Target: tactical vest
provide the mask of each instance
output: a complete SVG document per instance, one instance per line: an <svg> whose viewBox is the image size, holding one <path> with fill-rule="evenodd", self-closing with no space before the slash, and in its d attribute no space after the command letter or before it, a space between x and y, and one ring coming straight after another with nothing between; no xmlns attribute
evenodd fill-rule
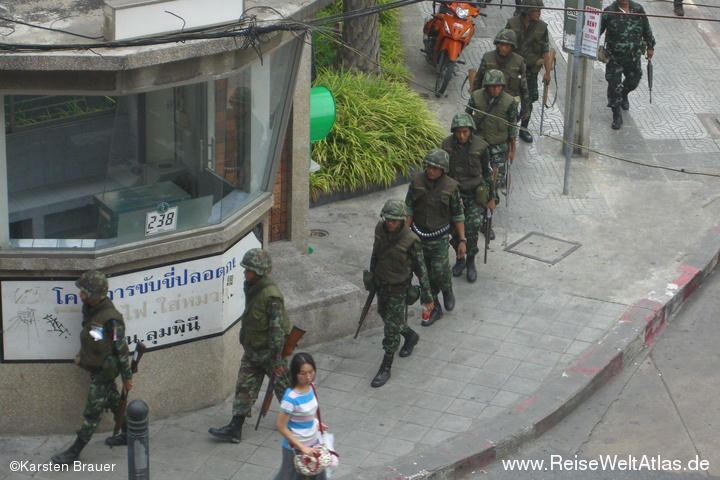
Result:
<svg viewBox="0 0 720 480"><path fill-rule="evenodd" d="M523 21L523 15L518 15L509 19L507 23L507 27L515 32L517 37L517 47L515 51L523 57L526 65L532 71L539 72L539 67L535 67L538 59L542 58L542 43L547 31L547 25L544 21L540 20L531 23L526 30Z"/></svg>
<svg viewBox="0 0 720 480"><path fill-rule="evenodd" d="M434 187L427 177L425 172L421 172L413 177L411 184L413 192L413 221L422 231L430 233L447 226L451 220L450 206L452 195L459 183L447 175L443 175L435 181Z"/></svg>
<svg viewBox="0 0 720 480"><path fill-rule="evenodd" d="M473 112L473 118L477 127L477 134L485 140L491 146L508 141L509 133L509 126L506 119L508 110L512 107L516 109L514 97L502 91L497 101L491 107L489 104L490 98L485 89L474 91L472 95L472 100L477 111ZM492 115L483 115L482 111Z"/></svg>
<svg viewBox="0 0 720 480"><path fill-rule="evenodd" d="M408 226L404 225L395 238L391 239L389 234L384 227L384 222L380 221L376 226L375 231L375 239L374 250L377 256L377 263L375 267L374 272L379 281L385 284L394 285L401 284L409 281L412 277L412 263L408 251L419 238L412 232Z"/></svg>
<svg viewBox="0 0 720 480"><path fill-rule="evenodd" d="M105 328L106 323L111 320L115 320L116 324L124 326L123 317L115 308L112 302L109 298L105 297L100 303L93 307L83 305L83 328L80 334L81 348L79 354L79 365L83 368L89 370L96 370L101 368L106 358L113 354L113 328ZM102 334L102 339L97 340L89 333L94 329ZM117 372L113 377L117 376Z"/></svg>
<svg viewBox="0 0 720 480"><path fill-rule="evenodd" d="M525 71L525 63L522 56L512 52L504 59L498 54L497 50L485 53L483 57L486 72L493 69L502 71L505 76L507 84L504 88L503 91L514 97L520 95L520 80Z"/></svg>
<svg viewBox="0 0 720 480"><path fill-rule="evenodd" d="M450 169L449 176L459 183L459 189L463 191L468 191L473 190L484 181L483 177L482 162L482 154L489 145L481 138L475 135L471 135L464 145L460 146L455 139L453 134L443 139L442 147L448 154L450 158Z"/></svg>
<svg viewBox="0 0 720 480"><path fill-rule="evenodd" d="M244 348L258 350L267 349L268 345L269 325L269 320L266 313L267 303L273 297L280 299L283 303L282 312L283 317L282 328L285 333L289 334L291 330L289 316L285 308L283 295L270 277L266 275L260 278L256 283L246 289L246 306L241 318L242 325L240 333L240 342Z"/></svg>

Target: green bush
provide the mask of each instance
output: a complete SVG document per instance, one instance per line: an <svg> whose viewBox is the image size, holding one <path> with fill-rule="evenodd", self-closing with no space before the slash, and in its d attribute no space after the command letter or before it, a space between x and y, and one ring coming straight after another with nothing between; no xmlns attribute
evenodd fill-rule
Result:
<svg viewBox="0 0 720 480"><path fill-rule="evenodd" d="M313 144L313 158L323 169L310 175L310 186L312 198L316 200L320 192L351 191L373 184L388 186L395 180L397 173L408 174L412 166L420 166L426 153L432 148L437 147L445 134L421 98L403 83L367 75L354 75L327 69L320 72L317 83L327 86L336 98L337 112L336 122L327 138Z"/></svg>
<svg viewBox="0 0 720 480"><path fill-rule="evenodd" d="M335 97L337 109L336 122L326 139L312 145L312 157L323 169L310 175L310 188L312 199L316 200L321 192L351 191L375 184L390 186L399 172L407 176L412 166L420 166L423 158L430 149L438 146L446 133L419 95L408 87L405 80L410 74L404 62L404 53L400 36L400 18L397 8L380 13L379 21L382 77L377 78L332 70L337 44L332 38L332 25L314 33L315 53L315 65L318 71L315 85L325 85ZM318 17L342 13L342 3L338 0L322 11ZM391 0L380 0L381 5Z"/></svg>

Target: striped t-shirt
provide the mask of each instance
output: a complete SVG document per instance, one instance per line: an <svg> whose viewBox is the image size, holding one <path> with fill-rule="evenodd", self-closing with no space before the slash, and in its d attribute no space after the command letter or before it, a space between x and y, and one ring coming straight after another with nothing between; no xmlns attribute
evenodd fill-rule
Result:
<svg viewBox="0 0 720 480"><path fill-rule="evenodd" d="M280 407L282 411L290 414L288 428L296 439L306 445L311 446L317 442L318 422L315 416L318 404L312 388L306 393L302 394L288 388L283 397ZM288 449L292 448L287 439L283 439L283 447Z"/></svg>

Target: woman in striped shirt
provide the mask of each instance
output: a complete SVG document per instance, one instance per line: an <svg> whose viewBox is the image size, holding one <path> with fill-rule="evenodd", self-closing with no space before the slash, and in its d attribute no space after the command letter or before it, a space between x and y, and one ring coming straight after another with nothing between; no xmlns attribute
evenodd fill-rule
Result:
<svg viewBox="0 0 720 480"><path fill-rule="evenodd" d="M316 374L316 367L313 358L307 353L298 353L293 358L290 364L290 370L291 388L287 389L281 403L279 416L275 428L284 436L283 445L282 465L274 480L285 480L306 479L325 480L327 475L324 471L315 476L309 477L302 476L297 473L294 466L293 459L296 450L308 455L314 455L313 445L317 444L319 438L318 431L319 423L316 417L318 403L311 386Z"/></svg>

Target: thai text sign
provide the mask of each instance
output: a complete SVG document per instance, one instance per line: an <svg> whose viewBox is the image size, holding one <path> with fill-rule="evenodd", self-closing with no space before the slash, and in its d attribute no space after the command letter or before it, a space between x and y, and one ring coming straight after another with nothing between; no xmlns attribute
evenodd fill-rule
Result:
<svg viewBox="0 0 720 480"><path fill-rule="evenodd" d="M108 295L124 318L129 349L134 350L133 344L142 341L149 348L182 343L221 333L230 327L241 315L245 306L243 269L239 264L246 251L261 245L253 234L249 234L223 254L116 276L110 277ZM79 291L73 280L2 280L0 284L0 292L2 303L3 361L55 360L72 360L79 349L82 317Z"/></svg>

